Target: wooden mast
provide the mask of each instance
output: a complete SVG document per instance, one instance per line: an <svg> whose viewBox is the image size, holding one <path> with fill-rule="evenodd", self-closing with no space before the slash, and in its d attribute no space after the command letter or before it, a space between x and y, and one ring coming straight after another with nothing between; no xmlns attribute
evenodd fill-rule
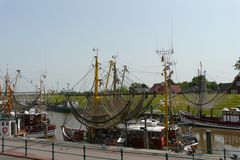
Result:
<svg viewBox="0 0 240 160"><path fill-rule="evenodd" d="M110 73L112 68L113 62L111 59L109 62L109 69L107 77L107 80L105 86L104 95L106 95L107 91L108 82L109 82Z"/></svg>
<svg viewBox="0 0 240 160"><path fill-rule="evenodd" d="M123 83L124 81L125 75L128 70L126 65L122 66L124 67L123 72L122 80L121 83L121 87L123 87Z"/></svg>

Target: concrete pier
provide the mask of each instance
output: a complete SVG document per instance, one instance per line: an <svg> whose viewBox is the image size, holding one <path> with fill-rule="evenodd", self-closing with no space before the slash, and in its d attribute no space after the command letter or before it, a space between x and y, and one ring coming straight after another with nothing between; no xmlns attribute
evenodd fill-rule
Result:
<svg viewBox="0 0 240 160"><path fill-rule="evenodd" d="M195 159L218 160L224 156L222 155L210 155L204 154L186 155L182 153L177 154L173 152L161 150L153 150L141 149L127 148L115 146L107 146L97 145L78 143L72 143L61 141L53 141L34 139L27 139L27 148L25 139L14 139L16 138L6 139L4 137L4 146L3 151L0 155L0 159L11 160L13 156L19 159L24 159L47 160L53 159L58 160L67 160L65 159L77 160L81 159L92 160L108 159L115 160L160 160L158 159L165 160L167 155L167 160L192 159L193 156Z"/></svg>

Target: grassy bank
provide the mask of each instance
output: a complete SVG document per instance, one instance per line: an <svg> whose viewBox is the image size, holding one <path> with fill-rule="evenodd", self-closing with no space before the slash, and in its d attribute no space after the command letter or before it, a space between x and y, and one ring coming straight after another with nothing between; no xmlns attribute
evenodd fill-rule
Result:
<svg viewBox="0 0 240 160"><path fill-rule="evenodd" d="M221 110L224 108L228 108L237 107L240 103L240 94L219 94L212 102L204 106L202 106L203 110L203 114L210 115L211 113L211 109L209 108L212 108L212 114L217 115L221 114ZM172 109L173 113L177 113L179 110L188 111L188 106L191 113L198 113L198 107L189 102L182 94L177 94L172 100ZM66 97L65 96L57 95L50 95L46 97L47 102L50 104L59 104L63 103L66 99ZM162 101L164 100L164 96L163 95L159 95L153 100L152 104L154 109L156 110L160 110L161 112L165 112L165 107L160 103L161 99ZM70 98L73 101L78 101L79 103L80 104L84 106L86 103L86 98L81 96L74 96ZM210 100L216 95L211 95L206 99ZM191 95L187 95L191 100Z"/></svg>
<svg viewBox="0 0 240 160"><path fill-rule="evenodd" d="M217 115L221 114L221 110L224 108L231 108L239 106L240 108L240 94L219 94L215 99L208 104L202 106L203 114L210 115L211 113L211 107L213 115ZM177 113L180 110L184 111L188 111L188 106L191 113L198 113L199 107L201 106L194 105L187 100L182 94L179 94L173 98L172 101L172 109L173 113ZM163 111L161 112L165 112L165 110L164 106L157 105L157 102L158 104L160 100L163 100L163 96L157 96L153 103L153 106L157 106L154 108ZM211 100L215 95L210 95L210 96L205 99L208 99L206 102Z"/></svg>

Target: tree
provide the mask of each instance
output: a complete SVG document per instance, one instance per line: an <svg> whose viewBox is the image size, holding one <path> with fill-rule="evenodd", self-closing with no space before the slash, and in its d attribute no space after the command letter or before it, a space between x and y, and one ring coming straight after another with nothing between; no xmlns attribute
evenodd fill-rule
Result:
<svg viewBox="0 0 240 160"><path fill-rule="evenodd" d="M218 89L218 85L214 80L213 82L209 82L207 83L207 87L212 90L217 90Z"/></svg>
<svg viewBox="0 0 240 160"><path fill-rule="evenodd" d="M204 75L200 75L200 76L193 77L192 82L192 86L199 86L201 82L201 80L204 80L205 78L205 76Z"/></svg>
<svg viewBox="0 0 240 160"><path fill-rule="evenodd" d="M233 65L235 70L239 70L240 72L240 58L239 56L239 61L238 59L234 65Z"/></svg>
<svg viewBox="0 0 240 160"><path fill-rule="evenodd" d="M185 81L179 84L182 90L185 90L190 88L190 86L189 82Z"/></svg>
<svg viewBox="0 0 240 160"><path fill-rule="evenodd" d="M143 83L141 84L142 83L138 83L134 82L136 83L132 83L129 88L129 92L132 93L137 92L138 89L148 89L148 86L147 85Z"/></svg>
<svg viewBox="0 0 240 160"><path fill-rule="evenodd" d="M122 86L118 88L117 87L117 92L124 93L128 93L128 88L126 86Z"/></svg>

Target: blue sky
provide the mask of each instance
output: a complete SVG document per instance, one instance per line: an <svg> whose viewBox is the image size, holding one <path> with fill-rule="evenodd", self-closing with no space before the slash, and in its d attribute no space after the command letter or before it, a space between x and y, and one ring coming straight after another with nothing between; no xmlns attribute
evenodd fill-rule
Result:
<svg viewBox="0 0 240 160"><path fill-rule="evenodd" d="M47 86L51 88L56 88L59 80L59 88L66 87L69 82L70 86L76 83L87 71L94 55L93 48L100 48L99 57L101 61L106 62L114 55L118 55L117 59L119 66L125 64L129 66L129 70L139 79L150 86L154 83L163 81L163 77L155 72L161 72L162 70L159 57L156 53L156 49L171 48L171 39L175 52L172 58L176 63L176 71L173 77L175 82L190 81L197 73L200 61L202 61L204 70L207 70L208 79L220 82L231 82L238 72L233 69L233 65L240 56L240 1L235 0L137 0L64 0L0 0L0 46L1 64L0 62L1 76L5 72L7 64L10 72L14 73L15 70L20 69L23 75L30 78L37 79L41 73L47 71ZM154 74L144 73L145 72L154 72Z"/></svg>

